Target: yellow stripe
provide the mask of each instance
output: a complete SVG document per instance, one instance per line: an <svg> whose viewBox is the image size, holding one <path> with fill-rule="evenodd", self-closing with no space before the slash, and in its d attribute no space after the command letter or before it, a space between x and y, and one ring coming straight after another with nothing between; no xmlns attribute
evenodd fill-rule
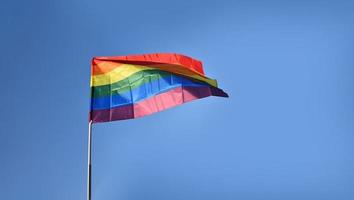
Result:
<svg viewBox="0 0 354 200"><path fill-rule="evenodd" d="M144 70L153 70L153 68L145 67L145 66L126 64L121 64L121 65L108 73L91 76L91 86L99 86L104 85L111 84L118 81L122 80L128 77L137 72ZM103 66L98 66L101 67Z"/></svg>
<svg viewBox="0 0 354 200"><path fill-rule="evenodd" d="M94 86L98 86L111 84L124 79L140 71L145 70L150 70L159 69L173 73L183 75L198 80L205 82L213 86L217 87L217 83L216 80L210 79L206 77L203 77L199 75L198 74L185 69L186 68L173 67L175 68L167 67L148 67L140 65L124 64L119 64L112 62L101 62L95 67L101 67L103 68L108 65L112 66L112 65L116 64L117 66L118 67L111 71L104 74L100 74L91 76L91 87ZM185 73L187 72L188 74Z"/></svg>

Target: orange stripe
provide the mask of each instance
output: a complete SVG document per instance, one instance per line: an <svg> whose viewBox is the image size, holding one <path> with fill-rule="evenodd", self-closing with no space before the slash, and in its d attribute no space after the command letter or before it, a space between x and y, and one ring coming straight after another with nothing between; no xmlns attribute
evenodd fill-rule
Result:
<svg viewBox="0 0 354 200"><path fill-rule="evenodd" d="M123 64L121 63L114 62L102 61L93 59L92 62L91 73L92 77L94 75L104 74L109 72L113 70Z"/></svg>
<svg viewBox="0 0 354 200"><path fill-rule="evenodd" d="M182 66L176 65L163 65L163 64L148 66L137 65L127 64L118 63L110 61L98 61L100 62L93 66L92 70L98 70L103 69L102 70L112 69L112 70L103 74L97 74L91 76L91 86L97 86L109 84L116 82L128 77L133 74L139 71L150 69L157 69L184 76L192 78L209 84L217 88L217 84L216 80L207 77L199 74L189 69Z"/></svg>
<svg viewBox="0 0 354 200"><path fill-rule="evenodd" d="M112 68L104 69L105 70L100 69L96 69L95 65L102 61L114 61L118 63L133 64L138 65L151 66L165 64L170 65L174 65L182 66L200 75L204 76L204 72L202 62L187 56L182 55L178 54L166 53L159 53L157 54L149 54L137 55L121 56L99 57L94 57L92 61L92 75L100 74L108 72L112 70Z"/></svg>

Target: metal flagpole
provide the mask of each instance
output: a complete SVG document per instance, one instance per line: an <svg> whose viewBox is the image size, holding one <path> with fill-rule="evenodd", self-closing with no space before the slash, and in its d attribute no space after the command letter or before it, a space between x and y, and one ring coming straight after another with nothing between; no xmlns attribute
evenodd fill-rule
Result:
<svg viewBox="0 0 354 200"><path fill-rule="evenodd" d="M88 171L87 178L87 200L91 200L91 182L92 184L91 175L91 153L92 137L92 122L90 119L89 123L88 138L88 160L87 173Z"/></svg>

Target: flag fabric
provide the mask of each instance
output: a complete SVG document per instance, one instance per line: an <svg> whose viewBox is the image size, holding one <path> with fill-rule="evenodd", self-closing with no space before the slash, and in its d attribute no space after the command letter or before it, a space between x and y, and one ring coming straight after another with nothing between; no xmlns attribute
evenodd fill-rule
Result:
<svg viewBox="0 0 354 200"><path fill-rule="evenodd" d="M197 60L183 55L162 53L150 54L124 56L96 57L92 58L91 73L91 103L90 120L94 123L136 118L151 114L197 99L212 96L228 97L227 93L218 88L216 80L209 78L205 76L203 67L201 62Z"/></svg>

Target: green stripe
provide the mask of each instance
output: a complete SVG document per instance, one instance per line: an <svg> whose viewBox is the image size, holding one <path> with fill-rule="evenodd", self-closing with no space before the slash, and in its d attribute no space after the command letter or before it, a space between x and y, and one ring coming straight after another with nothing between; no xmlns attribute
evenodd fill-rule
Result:
<svg viewBox="0 0 354 200"><path fill-rule="evenodd" d="M92 87L92 97L101 97L113 95L117 95L117 94L125 92L138 87L149 82L157 80L166 76L170 75L171 73L159 70L144 70L136 73L124 79L114 83L107 85Z"/></svg>

